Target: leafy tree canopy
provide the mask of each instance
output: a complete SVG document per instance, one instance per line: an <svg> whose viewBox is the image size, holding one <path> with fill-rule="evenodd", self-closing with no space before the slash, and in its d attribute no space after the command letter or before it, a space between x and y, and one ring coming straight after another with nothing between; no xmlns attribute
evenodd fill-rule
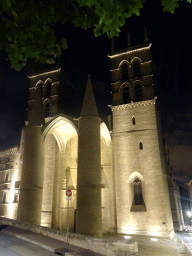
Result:
<svg viewBox="0 0 192 256"><path fill-rule="evenodd" d="M15 69L20 70L26 63L27 59L33 59L41 63L54 63L54 59L61 54L61 50L67 48L67 42L65 38L58 40L55 35L54 31L56 24L65 24L68 20L75 26L84 29L94 26L94 32L96 37L101 35L107 33L109 37L115 37L120 31L121 27L125 25L126 19L135 14L135 15L139 16L145 0L71 0L48 0L2 0L0 3L0 25L1 29L0 38L0 50L4 49L8 53L8 58L11 64ZM172 13L176 10L181 0L160 0L165 11ZM190 4L192 0L187 0Z"/></svg>

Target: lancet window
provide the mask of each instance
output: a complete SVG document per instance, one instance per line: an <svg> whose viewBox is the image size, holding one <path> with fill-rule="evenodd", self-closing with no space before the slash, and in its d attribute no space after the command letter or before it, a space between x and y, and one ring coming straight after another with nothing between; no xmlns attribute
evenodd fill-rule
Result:
<svg viewBox="0 0 192 256"><path fill-rule="evenodd" d="M133 186L134 184L134 204L137 205L143 205L144 201L143 203L142 189L142 185L141 182L139 178L136 178L134 181Z"/></svg>
<svg viewBox="0 0 192 256"><path fill-rule="evenodd" d="M139 77L140 77L141 74L140 69L140 63L138 61L134 61L136 62L133 62L133 76L134 78Z"/></svg>
<svg viewBox="0 0 192 256"><path fill-rule="evenodd" d="M123 104L127 104L130 103L130 96L129 91L129 87L125 86L123 89Z"/></svg>
<svg viewBox="0 0 192 256"><path fill-rule="evenodd" d="M128 81L129 80L128 67L126 64L123 64L121 67L121 77L122 81Z"/></svg>

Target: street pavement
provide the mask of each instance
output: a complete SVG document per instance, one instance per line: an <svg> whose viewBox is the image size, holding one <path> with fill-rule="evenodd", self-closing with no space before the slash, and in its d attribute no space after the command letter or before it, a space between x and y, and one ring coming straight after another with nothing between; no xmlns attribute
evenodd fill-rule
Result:
<svg viewBox="0 0 192 256"><path fill-rule="evenodd" d="M8 234L7 234L0 232L0 256L49 256L58 255L56 254L51 252L40 247L30 243L17 238Z"/></svg>
<svg viewBox="0 0 192 256"><path fill-rule="evenodd" d="M77 247L72 245L55 239L25 230L21 229L11 226L3 226L0 235L0 256L40 256L64 255L73 256L100 256L102 255L79 247ZM188 254L182 242L183 241L187 246L192 248L192 233L187 233L181 232L176 234L176 238L175 242L171 240L162 238L158 238L132 235L130 238L137 241L138 245L139 253L135 254L135 256L187 256L192 254ZM114 241L115 237L119 240L120 236L110 236ZM124 239L123 235L121 239Z"/></svg>
<svg viewBox="0 0 192 256"><path fill-rule="evenodd" d="M0 233L3 237L3 235L8 235L13 236L20 240L21 239L30 243L31 243L37 247L49 251L50 254L38 254L41 255L46 255L44 256L55 255L76 256L102 256L102 255L83 248L78 247L50 237L41 235L30 231L21 229L16 227L3 225L1 228L1 232ZM26 256L31 255L29 256L39 255L34 253L35 254L17 254ZM9 254L0 254L0 256L6 256ZM10 256L14 255L15 254L10 254Z"/></svg>

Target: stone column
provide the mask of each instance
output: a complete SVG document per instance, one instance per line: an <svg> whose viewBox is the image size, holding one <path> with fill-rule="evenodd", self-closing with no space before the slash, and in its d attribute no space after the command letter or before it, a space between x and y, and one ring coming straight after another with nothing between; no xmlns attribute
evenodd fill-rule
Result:
<svg viewBox="0 0 192 256"><path fill-rule="evenodd" d="M41 135L42 127L33 125L34 126L28 126L24 128L24 146L23 161L21 179L21 184L19 201L18 210L18 220L24 222L28 222L33 224L40 225L41 219L42 198L43 184L43 179L42 156L42 139Z"/></svg>

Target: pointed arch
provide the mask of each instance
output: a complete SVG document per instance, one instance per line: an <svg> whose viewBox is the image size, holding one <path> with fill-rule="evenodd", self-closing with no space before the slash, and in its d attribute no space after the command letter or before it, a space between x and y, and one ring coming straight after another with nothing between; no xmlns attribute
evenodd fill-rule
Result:
<svg viewBox="0 0 192 256"><path fill-rule="evenodd" d="M73 199L71 211L72 216L73 216L76 203L76 194L77 160L77 140L78 142L77 128L74 122L66 117L62 116L58 116L49 122L45 124L42 135L43 141L44 177L43 190L42 201L41 224L43 226L51 227L52 226L64 230L66 226L66 214L63 210L67 203L65 193L65 189L61 189L62 187L62 181L67 181L67 186L73 190ZM74 228L70 226L70 229Z"/></svg>
<svg viewBox="0 0 192 256"><path fill-rule="evenodd" d="M60 151L63 153L68 140L73 137L77 135L78 130L76 126L71 120L64 116L58 116L49 123L45 128L42 134L44 141L49 134L53 133L54 136L59 146Z"/></svg>
<svg viewBox="0 0 192 256"><path fill-rule="evenodd" d="M142 190L142 187L141 180L137 177L136 177L133 183L134 189L134 204L137 205L143 205L144 200L143 202Z"/></svg>
<svg viewBox="0 0 192 256"><path fill-rule="evenodd" d="M130 211L138 211L136 212L146 211L146 208L144 200L143 191L143 187L144 181L143 177L140 173L136 172L134 172L130 175L129 182L132 188L133 192L133 198L132 205Z"/></svg>

